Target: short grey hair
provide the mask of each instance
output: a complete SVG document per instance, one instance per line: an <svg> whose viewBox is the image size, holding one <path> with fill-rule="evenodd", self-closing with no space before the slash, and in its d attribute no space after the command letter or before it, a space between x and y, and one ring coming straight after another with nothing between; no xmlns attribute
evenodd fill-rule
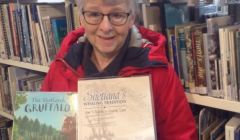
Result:
<svg viewBox="0 0 240 140"><path fill-rule="evenodd" d="M138 0L128 0L130 3L130 9L132 9L132 14L136 16L137 16L139 12L138 9L139 11L138 5L139 7L138 2ZM79 9L80 15L82 12L82 10L86 0L77 0L77 4ZM106 1L113 2L116 0L103 0Z"/></svg>

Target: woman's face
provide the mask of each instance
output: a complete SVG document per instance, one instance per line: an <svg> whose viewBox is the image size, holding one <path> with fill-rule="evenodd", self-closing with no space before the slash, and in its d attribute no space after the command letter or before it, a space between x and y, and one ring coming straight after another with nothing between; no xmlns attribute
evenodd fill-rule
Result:
<svg viewBox="0 0 240 140"><path fill-rule="evenodd" d="M129 30L132 26L134 23L135 18L131 13L130 4L129 0L86 0L82 9L83 13L85 12L84 16L81 14L80 18L81 24L85 29L85 33L90 43L92 44L94 53L98 56L110 57L114 57L117 54L124 43L128 34ZM100 15L104 14L104 15L101 21L97 24L93 25L86 21L88 15L88 20L91 19L89 20L96 18ZM126 22L124 24L120 25L114 25L113 23L114 21L118 21L119 17L124 19L124 15L126 18ZM109 20L109 13L112 17L111 18L112 21ZM126 16L128 13L127 18ZM85 20L84 18L85 15Z"/></svg>

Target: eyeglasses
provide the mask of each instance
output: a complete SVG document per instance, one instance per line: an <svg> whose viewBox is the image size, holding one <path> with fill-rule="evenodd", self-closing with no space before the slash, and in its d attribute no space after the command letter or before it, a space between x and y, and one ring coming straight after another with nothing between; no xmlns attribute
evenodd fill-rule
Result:
<svg viewBox="0 0 240 140"><path fill-rule="evenodd" d="M93 25L97 25L101 23L103 19L104 16L107 16L109 21L110 21L110 23L116 26L120 26L125 24L126 23L128 18L130 14L130 12L128 13L120 12L116 12L107 14L99 13L101 12L87 11L82 11L85 21L89 24Z"/></svg>

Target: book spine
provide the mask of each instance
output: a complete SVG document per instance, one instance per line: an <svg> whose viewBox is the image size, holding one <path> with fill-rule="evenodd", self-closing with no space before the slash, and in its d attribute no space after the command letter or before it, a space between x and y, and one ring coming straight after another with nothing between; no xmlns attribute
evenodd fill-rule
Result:
<svg viewBox="0 0 240 140"><path fill-rule="evenodd" d="M175 35L172 35L171 37L172 41L172 45L173 55L174 64L174 68L178 76L179 76L179 63L177 50L175 40L176 42L175 37Z"/></svg>
<svg viewBox="0 0 240 140"><path fill-rule="evenodd" d="M192 30L191 26L187 26L186 28L185 26L185 32L186 48L186 55L188 75L189 88L191 93L195 93L196 92L195 87L195 81L194 68L195 70L193 59L193 50L192 45L191 32L191 28Z"/></svg>
<svg viewBox="0 0 240 140"><path fill-rule="evenodd" d="M21 13L22 17L21 21L22 19L22 23L23 39L25 51L25 56L26 62L32 63L33 61L32 52L32 48L30 40L29 25L28 19L27 16L28 16L26 10L27 12L26 8L28 8L24 5L21 5Z"/></svg>
<svg viewBox="0 0 240 140"><path fill-rule="evenodd" d="M16 4L14 3L9 3L9 13L10 17L11 29L13 40L14 55L18 61L19 59L20 61L20 49L18 37L17 26L15 15L14 12L15 14L16 8Z"/></svg>
<svg viewBox="0 0 240 140"><path fill-rule="evenodd" d="M210 91L211 87L211 85L213 84L212 82L214 81L211 81L211 77L213 72L211 70L210 65L209 61L210 63L210 57L208 49L209 47L209 40L208 35L209 34L205 33L203 35L203 42L204 50L205 54L204 52L205 62L206 77L207 87L208 94L209 96L211 89Z"/></svg>
<svg viewBox="0 0 240 140"><path fill-rule="evenodd" d="M174 67L173 63L174 64L173 56L172 41L171 36L174 35L174 29L172 28L168 28L166 32L167 32L168 44L168 50L167 48L168 52L168 55L169 61L173 66Z"/></svg>
<svg viewBox="0 0 240 140"><path fill-rule="evenodd" d="M48 53L47 54L47 55L49 62L53 61L56 54L56 51L53 37L52 32L51 23L50 19L51 20L49 16L45 17L42 17L42 23L45 30L46 42L49 45L45 47L47 48L46 49Z"/></svg>
<svg viewBox="0 0 240 140"><path fill-rule="evenodd" d="M179 40L178 38L179 42L180 56L181 66L180 66L182 70L181 70L183 73L183 78L185 90L186 89L188 90L189 88L188 71L186 56L187 56L186 52L187 54L186 46L186 42L185 38L184 27L180 28L179 28L178 32Z"/></svg>
<svg viewBox="0 0 240 140"><path fill-rule="evenodd" d="M23 32L22 25L22 15L21 10L19 7L14 13L15 18L16 20L16 24L18 36L20 51L20 60L26 62L26 48L24 44Z"/></svg>
<svg viewBox="0 0 240 140"><path fill-rule="evenodd" d="M227 29L223 28L220 28L219 30L219 34L220 50L220 54L221 64L223 64L219 66L221 66L222 73L220 78L222 78L221 82L223 91L223 97L228 100L231 100L231 91L228 90L232 90L229 87L231 83L230 81L229 72L230 72L229 65L229 38Z"/></svg>
<svg viewBox="0 0 240 140"><path fill-rule="evenodd" d="M3 45L1 46L2 50L1 54L1 58L5 58L6 59L10 56L9 41L7 37L6 25L5 22L4 17L4 13L3 6L5 5L0 5L0 22L1 26L0 29L1 27L2 37Z"/></svg>
<svg viewBox="0 0 240 140"><path fill-rule="evenodd" d="M196 79L197 79L195 83L196 85L196 92L200 94L207 94L206 76L205 65L204 55L203 42L203 36L204 28L206 27L197 27L193 32L195 45L196 59Z"/></svg>
<svg viewBox="0 0 240 140"><path fill-rule="evenodd" d="M31 10L32 5L27 5L28 19L29 23L30 39L31 39L32 51L33 63L36 64L40 64L40 58L39 51L38 46L39 48L37 41L36 31L35 22L33 16L33 14Z"/></svg>
<svg viewBox="0 0 240 140"><path fill-rule="evenodd" d="M230 40L229 49L229 71L230 83L231 93L232 100L237 101L238 101L238 97L237 93L238 95L237 88L237 80L236 71L237 73L236 64L236 56L235 51L236 53L236 48L235 44L236 45L235 41L236 37L236 31L234 30L235 31L230 31L229 34L229 42Z"/></svg>
<svg viewBox="0 0 240 140"><path fill-rule="evenodd" d="M10 55L9 53L9 58L14 59L15 59L14 54L13 46L13 42L11 30L9 16L9 7L6 3L5 5L4 3L3 8L4 13L8 13L6 14L4 14L4 19L6 32L6 36L8 41L8 45L9 49L8 48Z"/></svg>
<svg viewBox="0 0 240 140"><path fill-rule="evenodd" d="M237 76L236 75L237 79L237 87L238 99L240 102L240 31L237 31L236 34L236 52L235 50L236 56L236 62Z"/></svg>

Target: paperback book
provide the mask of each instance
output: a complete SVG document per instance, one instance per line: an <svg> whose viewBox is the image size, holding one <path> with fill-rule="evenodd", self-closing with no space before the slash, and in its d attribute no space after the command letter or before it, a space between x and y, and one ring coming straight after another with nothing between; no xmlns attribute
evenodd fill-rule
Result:
<svg viewBox="0 0 240 140"><path fill-rule="evenodd" d="M70 93L50 92L17 92L16 97L14 108L15 108L14 114L13 135L13 140L72 140L76 140L76 103L75 99L77 99L75 94Z"/></svg>
<svg viewBox="0 0 240 140"><path fill-rule="evenodd" d="M77 114L78 133L77 134L78 140L98 140L102 139L107 140L156 140L154 114L152 100L150 76L137 76L135 77L115 78L101 79L78 80L78 108L79 110Z"/></svg>

